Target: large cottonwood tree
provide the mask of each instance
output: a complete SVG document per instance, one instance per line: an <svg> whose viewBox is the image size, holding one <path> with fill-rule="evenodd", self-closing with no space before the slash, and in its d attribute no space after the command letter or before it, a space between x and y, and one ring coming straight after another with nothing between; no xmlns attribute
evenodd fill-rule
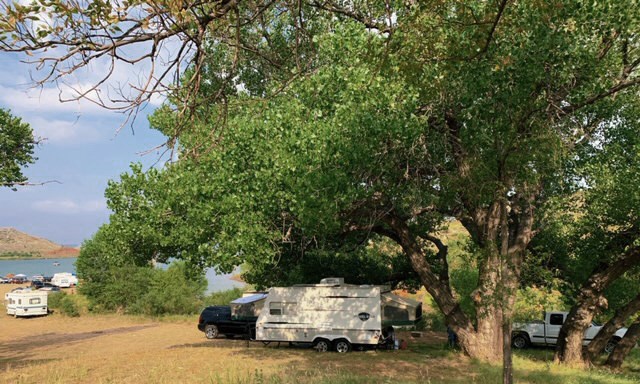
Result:
<svg viewBox="0 0 640 384"><path fill-rule="evenodd" d="M604 122L615 119L617 111L603 103L619 94L637 94L639 60L638 9L616 1L423 1L264 1L240 2L223 0L183 2L97 2L37 1L30 6L10 5L0 23L3 50L48 52L34 59L51 70L42 80L55 80L103 56L114 62L156 61L164 43L179 41L167 65L137 86L125 109L134 110L153 92L171 89L178 114L172 130L165 131L172 139L180 135L185 153L196 159L211 143L229 145L234 115L259 130L250 131L258 141L275 146L274 136L289 144L279 152L287 161L264 162L283 175L268 187L291 191L278 197L285 229L295 223L307 232L355 232L387 237L399 245L459 338L466 354L493 361L509 348L510 320L524 252L536 231L536 211L561 177L561 166L579 141L587 139ZM468 230L475 246L480 275L473 297L477 311L471 318L462 311L450 285L446 260L447 247L437 236L437 225L445 216L458 218ZM266 168L261 168L248 179L231 178L220 193L228 193L233 186L252 193L235 202L239 206L258 195L250 186ZM271 97L267 112L232 103L238 91L249 99ZM123 48L140 42L149 48L134 59L125 56ZM247 228L262 223L255 212L243 207ZM179 74L187 66L193 72L166 85L169 73ZM215 249L228 234L224 234L202 246ZM77 97L97 95L91 88L79 91ZM226 262L241 262L241 252L233 254ZM295 132L300 138L281 137L279 132ZM429 257L428 244L438 249L437 257ZM186 111L197 123L183 124ZM216 102L222 109L201 110ZM185 129L201 134L190 138ZM96 86L108 80L109 70ZM242 176L244 163L236 167Z"/></svg>

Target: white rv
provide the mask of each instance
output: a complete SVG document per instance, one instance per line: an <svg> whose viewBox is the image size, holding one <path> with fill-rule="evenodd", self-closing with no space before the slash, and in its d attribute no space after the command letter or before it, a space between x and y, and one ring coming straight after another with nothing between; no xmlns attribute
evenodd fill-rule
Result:
<svg viewBox="0 0 640 384"><path fill-rule="evenodd" d="M77 285L78 281L77 277L71 273L65 272L61 272L63 273L58 273L54 274L51 280L51 284L55 285L61 288L68 288Z"/></svg>
<svg viewBox="0 0 640 384"><path fill-rule="evenodd" d="M30 289L20 289L5 294L5 306L7 310L7 314L16 317L22 317L44 315L48 313L47 301L48 297L46 292L34 291Z"/></svg>
<svg viewBox="0 0 640 384"><path fill-rule="evenodd" d="M268 293L256 324L256 340L265 342L280 341L311 343L320 351L332 349L342 353L347 352L355 345L376 345L384 343L383 327L390 328L394 325L408 325L421 319L422 306L419 302L394 295L387 286L355 285L344 284L344 280L340 278L326 278L318 284L271 288Z"/></svg>

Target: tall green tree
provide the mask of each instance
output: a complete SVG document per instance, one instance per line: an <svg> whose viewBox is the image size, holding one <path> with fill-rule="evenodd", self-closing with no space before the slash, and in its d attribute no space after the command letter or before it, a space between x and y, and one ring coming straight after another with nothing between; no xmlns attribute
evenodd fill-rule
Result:
<svg viewBox="0 0 640 384"><path fill-rule="evenodd" d="M573 242L574 257L581 261L582 272L591 271L589 275L577 280L584 282L577 292L575 302L560 333L556 359L572 362L581 362L583 357L582 342L584 332L590 325L593 317L608 307L606 292L619 278L630 274L640 266L640 195L636 184L640 181L640 144L638 138L640 131L640 111L637 98L630 100L616 100L620 105L616 118L598 129L596 137L577 157L579 182L586 186L575 223L576 231ZM637 291L631 288L629 293L632 297ZM637 285L638 280L628 276ZM594 356L594 350L586 355Z"/></svg>
<svg viewBox="0 0 640 384"><path fill-rule="evenodd" d="M187 196L196 198L180 210L171 206L166 218L217 230L216 238L205 237L199 250L187 244L186 258L219 257L219 263L239 263L250 253L272 258L296 230L309 240L325 233L353 233L385 237L398 245L460 339L466 354L493 361L504 349L505 377L510 377L509 342L512 310L524 254L539 225L538 210L562 179L563 164L573 155L577 144L617 117L620 106L606 101L639 92L638 9L618 1L585 2L581 0L525 2L502 0L459 3L454 1L254 2L163 2L154 7L145 7L145 2L116 3L96 2L88 7L67 5L52 9L54 25L41 28L37 18L44 4L8 6L0 27L9 32L2 41L5 51L39 51L54 45L64 53L51 59L53 78L105 55L121 60L120 48L150 41L155 48L139 57L152 59L163 50L158 48L171 39L183 38L179 56L193 46L195 55L172 57L173 70L182 68L180 57L191 57L193 71L174 94L176 115L164 132L179 139L180 152L192 158L184 167L211 160L215 167L200 173L200 181ZM439 225L446 216L458 218L470 232L479 270L474 317L464 313L450 285L446 246L437 234ZM191 211L202 198L215 194L217 200L208 216ZM151 75L145 95L162 89L155 80L167 78ZM187 120L183 100L195 102ZM133 98L135 108L145 98ZM203 108L215 102L220 108ZM269 96L261 105L255 100ZM224 58L216 63L207 57Z"/></svg>
<svg viewBox="0 0 640 384"><path fill-rule="evenodd" d="M0 109L0 187L7 187L12 188L16 185L20 185L27 182L27 178L23 173L23 169L36 160L33 156L34 148L37 143L34 138L32 130L30 126L19 118L12 115L8 110Z"/></svg>

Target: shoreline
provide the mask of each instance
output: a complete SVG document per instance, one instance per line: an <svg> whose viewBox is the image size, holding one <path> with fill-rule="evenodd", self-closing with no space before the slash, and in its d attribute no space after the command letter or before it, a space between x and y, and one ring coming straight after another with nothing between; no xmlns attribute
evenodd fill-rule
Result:
<svg viewBox="0 0 640 384"><path fill-rule="evenodd" d="M34 260L41 260L60 259L73 258L77 258L80 252L76 252L78 253L52 254L43 255L41 254L32 256L16 255L15 256L11 255L0 255L0 261L11 261Z"/></svg>

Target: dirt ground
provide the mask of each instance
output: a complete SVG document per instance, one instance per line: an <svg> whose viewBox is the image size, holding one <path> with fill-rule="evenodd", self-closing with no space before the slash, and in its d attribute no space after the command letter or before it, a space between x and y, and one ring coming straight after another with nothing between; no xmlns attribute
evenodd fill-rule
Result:
<svg viewBox="0 0 640 384"><path fill-rule="evenodd" d="M315 381L314 377L328 378L325 382L331 382L331 376L366 376L374 372L377 377L397 378L402 377L411 381L421 381L421 377L437 380L451 374L451 362L446 369L438 369L437 365L428 372L424 372L425 354L408 351L375 351L350 353L348 358L336 353L320 354L311 349L272 345L266 347L260 343L225 339L207 340L196 327L197 317L159 321L147 318L117 315L85 315L74 319L57 314L34 318L14 318L7 315L4 305L0 305L0 383L225 383L280 382ZM423 338L439 344L445 342L443 335L435 334ZM4 299L4 294L15 285L0 285L0 297Z"/></svg>

